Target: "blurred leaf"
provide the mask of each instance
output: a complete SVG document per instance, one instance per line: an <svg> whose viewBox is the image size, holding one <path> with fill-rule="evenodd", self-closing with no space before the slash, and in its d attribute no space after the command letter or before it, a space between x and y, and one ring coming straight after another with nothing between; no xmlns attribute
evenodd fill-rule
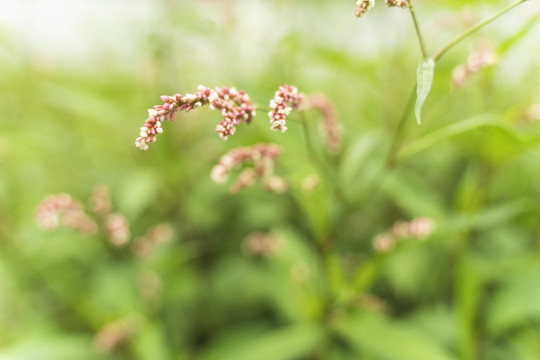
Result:
<svg viewBox="0 0 540 360"><path fill-rule="evenodd" d="M457 360L458 358L451 354L445 347L438 343L432 338L424 335L413 327L404 323L390 320L380 315L364 313L365 314L357 314L340 321L335 325L336 329L358 352L358 354L366 354L377 359L400 360Z"/></svg>
<svg viewBox="0 0 540 360"><path fill-rule="evenodd" d="M443 200L438 192L433 188L431 184L427 183L425 178L411 172L401 171L394 171L388 178L383 187L384 193L408 215L411 217L422 216L428 216L436 218L442 217L445 213Z"/></svg>
<svg viewBox="0 0 540 360"><path fill-rule="evenodd" d="M488 328L492 334L500 336L513 328L524 325L532 321L540 320L540 287L537 285L540 278L540 267L536 258L530 265L524 265L519 269L506 273L505 280L500 288L493 294L491 303L488 309Z"/></svg>
<svg viewBox="0 0 540 360"><path fill-rule="evenodd" d="M318 323L305 323L290 326L280 329L267 332L259 336L247 338L231 343L222 344L219 348L212 349L201 359L206 360L292 360L302 358L313 352L324 339L324 334L323 330Z"/></svg>
<svg viewBox="0 0 540 360"><path fill-rule="evenodd" d="M412 142L403 148L398 154L398 159L402 161L430 148L440 142L457 135L469 132L485 127L493 127L501 129L506 134L510 137L519 140L514 130L502 122L505 120L502 116L493 114L484 114L470 118L469 118L433 131Z"/></svg>
<svg viewBox="0 0 540 360"><path fill-rule="evenodd" d="M93 353L91 339L86 337L69 335L63 334L64 335L52 337L50 336L37 339L29 339L14 345L8 348L0 349L0 359L5 360L71 360L76 359L85 360L98 359L103 358Z"/></svg>
<svg viewBox="0 0 540 360"><path fill-rule="evenodd" d="M143 328L130 342L130 344L140 359L167 360L172 358L167 347L166 340L160 324L155 324L147 322Z"/></svg>
<svg viewBox="0 0 540 360"><path fill-rule="evenodd" d="M156 197L161 187L162 181L157 173L149 171L136 171L124 177L124 178L120 184L120 188L115 191L118 207L119 210L125 214L128 218L133 219L137 217Z"/></svg>
<svg viewBox="0 0 540 360"><path fill-rule="evenodd" d="M540 343L538 340L540 337L540 331L533 326L531 326L512 337L509 341L510 343L510 347L514 350L514 354L519 355L519 360L537 360L539 356L540 352Z"/></svg>
<svg viewBox="0 0 540 360"><path fill-rule="evenodd" d="M372 132L368 132L357 138L349 144L344 153L343 158L340 163L338 178L342 187L349 197L354 199L360 191L364 189L363 183L372 176L378 167L373 164L375 162L379 165L382 154L386 147L381 146L381 142L384 141L378 133Z"/></svg>
<svg viewBox="0 0 540 360"><path fill-rule="evenodd" d="M421 110L424 103L430 91L433 80L435 67L435 63L433 59L429 58L430 59L423 59L418 66L417 71L417 99L415 107L415 113L417 120L419 126L421 123Z"/></svg>
<svg viewBox="0 0 540 360"><path fill-rule="evenodd" d="M464 359L475 359L475 327L479 301L481 294L481 284L479 280L474 267L470 265L471 261L463 254L458 261L455 282L455 297L458 310L460 342L461 357Z"/></svg>

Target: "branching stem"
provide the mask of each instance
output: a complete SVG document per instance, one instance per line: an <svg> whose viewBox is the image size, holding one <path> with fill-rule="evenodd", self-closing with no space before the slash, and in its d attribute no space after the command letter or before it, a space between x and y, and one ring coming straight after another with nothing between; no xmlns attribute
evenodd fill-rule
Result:
<svg viewBox="0 0 540 360"><path fill-rule="evenodd" d="M437 51L433 57L433 59L435 62L443 56L446 52L476 31L480 29L490 23L504 14L527 0L519 0L501 10L497 13L475 25L461 34L457 36L449 42L438 51Z"/></svg>
<svg viewBox="0 0 540 360"><path fill-rule="evenodd" d="M412 1L410 1L408 6L414 25L416 33L421 50L423 58L426 59L428 58L426 47L423 38L416 16L416 15Z"/></svg>

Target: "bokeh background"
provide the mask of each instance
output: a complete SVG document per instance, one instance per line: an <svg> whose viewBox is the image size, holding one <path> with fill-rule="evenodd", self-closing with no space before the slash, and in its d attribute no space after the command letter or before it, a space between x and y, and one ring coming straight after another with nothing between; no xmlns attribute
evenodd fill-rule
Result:
<svg viewBox="0 0 540 360"><path fill-rule="evenodd" d="M212 0L166 1L2 0L0 7L0 315L0 360L42 359L382 359L540 359L540 109L539 1L529 0L453 49L438 63L432 92L424 105L422 126L418 126L411 111L398 127L415 82L419 51L408 12L384 7L383 1L361 19L354 18L355 1L224 1ZM160 103L159 95L194 92L199 84L242 88L264 109L279 85L294 84L305 94L322 93L331 101L344 129L341 152L330 155L325 148L319 113L292 114L287 133L270 132L265 110L224 143L214 131L220 115L206 108L178 115L146 153L133 145L150 107ZM259 184L231 195L228 184L214 184L208 175L222 154L233 148L261 142L278 143L284 150L274 170L289 183L285 193L267 192ZM416 0L416 9L431 54L456 34L510 3L506 1ZM91 236L66 227L45 231L36 221L37 207L48 195L69 193L99 225L99 232ZM114 211L129 222L129 242L120 247L110 243L106 225L88 202L97 185L109 190ZM398 222L429 217L437 229L423 240L405 239L388 251L377 251L372 244ZM471 76L463 87L450 86L453 71L473 53L487 49L497 55L498 62ZM163 239L137 252L157 227L166 230ZM302 122L314 148L310 154ZM253 248L253 237L265 245Z"/></svg>

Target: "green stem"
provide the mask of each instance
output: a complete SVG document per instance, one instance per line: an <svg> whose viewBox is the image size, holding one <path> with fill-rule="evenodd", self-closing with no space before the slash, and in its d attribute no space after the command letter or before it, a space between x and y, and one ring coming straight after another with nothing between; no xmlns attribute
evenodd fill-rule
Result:
<svg viewBox="0 0 540 360"><path fill-rule="evenodd" d="M446 52L466 38L470 35L486 25L490 23L515 7L528 0L519 0L514 3L501 10L497 13L490 17L482 21L464 32L453 39L447 44L440 49L433 57L433 60L436 61L442 57Z"/></svg>
<svg viewBox="0 0 540 360"><path fill-rule="evenodd" d="M413 5L411 0L408 7L414 24L414 25L416 33L418 39L422 54L423 58L426 59L428 58L425 44L423 40L423 37L421 33L420 28L418 23Z"/></svg>

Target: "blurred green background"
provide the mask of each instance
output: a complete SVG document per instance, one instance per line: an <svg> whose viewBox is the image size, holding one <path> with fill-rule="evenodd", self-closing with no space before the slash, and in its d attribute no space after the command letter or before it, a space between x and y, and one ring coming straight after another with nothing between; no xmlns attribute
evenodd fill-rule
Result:
<svg viewBox="0 0 540 360"><path fill-rule="evenodd" d="M540 359L540 113L532 105L540 103L538 0L525 3L450 51L437 65L433 88L423 109L423 125L418 127L410 110L401 128L398 124L415 83L419 50L407 11L387 8L378 0L375 9L356 20L354 1L217 1L63 1L10 1L0 3L0 342L0 360L69 359L329 359L402 360L475 359ZM207 109L178 114L176 123L165 122L164 131L145 153L133 145L150 107L160 103L159 95L194 92L198 84L244 88L255 104L266 107L276 88L284 83L294 84L305 94L324 93L332 102L345 130L342 149L337 155L327 154L318 125L321 116L313 110L304 114L315 153L309 155L300 115L292 113L287 133L270 132L266 110L224 143L214 131L220 115ZM109 186L114 210L128 219L132 243L119 248L109 244L102 223L99 235L89 236L64 228L46 232L35 223L36 208L49 194L68 193L86 206L95 185ZM289 182L286 193L270 193L258 185L230 195L227 185L214 184L208 174L227 150L261 142L277 143L285 149L274 170ZM505 1L415 1L430 54L464 29L510 3ZM426 216L436 221L436 231L424 241L404 241L389 252L376 252L372 241L399 221ZM449 86L453 68L466 62L469 54L487 46L497 53L500 62L472 76L462 89ZM175 229L171 241L157 245L147 256L134 256L133 247L149 229L163 223ZM264 234L275 251L252 255L246 242L254 234ZM315 174L321 183L313 190L304 182ZM392 162L387 163L393 140Z"/></svg>

